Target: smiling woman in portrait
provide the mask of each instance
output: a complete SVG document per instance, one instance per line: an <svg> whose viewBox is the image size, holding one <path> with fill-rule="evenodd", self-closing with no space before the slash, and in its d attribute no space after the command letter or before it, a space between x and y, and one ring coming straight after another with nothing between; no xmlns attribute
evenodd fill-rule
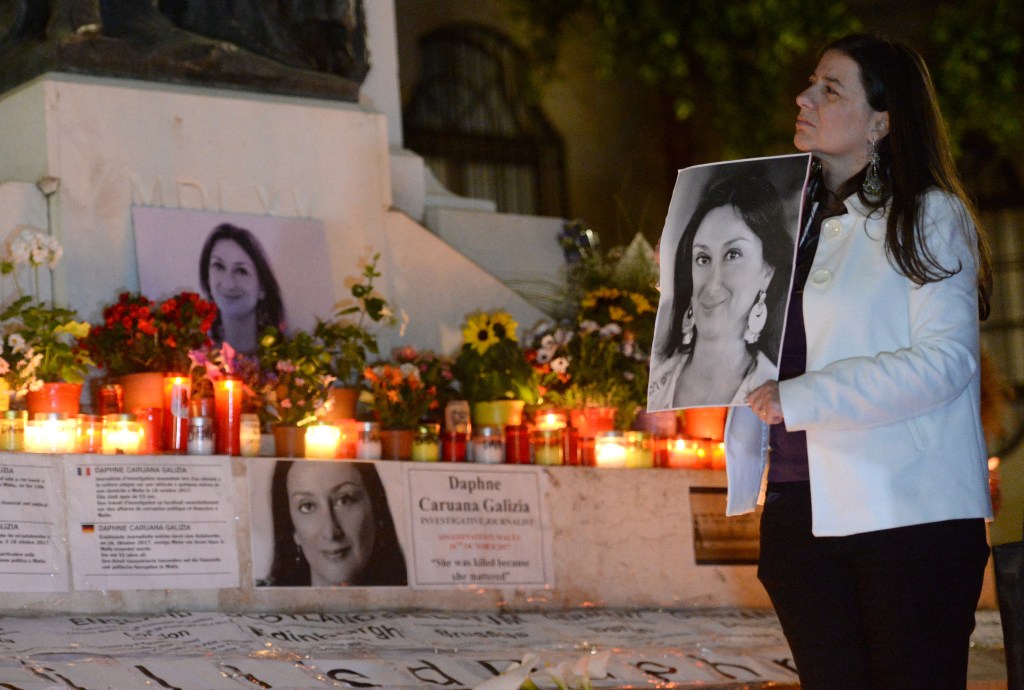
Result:
<svg viewBox="0 0 1024 690"><path fill-rule="evenodd" d="M271 488L271 502L274 542L274 554L269 576L262 586L402 586L407 584L406 566L383 485L373 463L280 460L275 467Z"/></svg>
<svg viewBox="0 0 1024 690"><path fill-rule="evenodd" d="M742 404L748 391L776 375L781 326L793 254L793 238L789 235L781 195L770 181L759 175L740 172L710 180L678 241L673 268L673 291L668 326L656 345L662 358L652 374L649 392L649 409L655 409Z"/></svg>
<svg viewBox="0 0 1024 690"><path fill-rule="evenodd" d="M211 330L211 338L216 344L227 342L237 351L248 354L255 352L260 331L271 325L283 330L284 318L284 307L279 285L264 251L258 240L249 230L223 222L215 228L206 239L201 253L199 265L201 287L206 297L214 302L218 309L218 315Z"/></svg>

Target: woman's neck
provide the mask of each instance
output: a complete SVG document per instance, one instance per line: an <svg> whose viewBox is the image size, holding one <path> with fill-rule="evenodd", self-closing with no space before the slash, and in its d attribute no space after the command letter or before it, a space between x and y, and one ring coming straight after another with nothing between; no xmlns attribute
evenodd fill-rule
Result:
<svg viewBox="0 0 1024 690"><path fill-rule="evenodd" d="M257 348L257 326L255 312L248 316L236 319L224 319L222 322L223 340L227 342L237 351L244 353L254 353Z"/></svg>

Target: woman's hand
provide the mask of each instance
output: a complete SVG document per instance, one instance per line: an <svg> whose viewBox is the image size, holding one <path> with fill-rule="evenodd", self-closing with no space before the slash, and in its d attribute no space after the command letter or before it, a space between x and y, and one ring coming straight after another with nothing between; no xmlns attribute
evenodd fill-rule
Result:
<svg viewBox="0 0 1024 690"><path fill-rule="evenodd" d="M766 382L749 393L745 399L755 413L767 424L781 424L784 420L779 391L778 382L773 380Z"/></svg>

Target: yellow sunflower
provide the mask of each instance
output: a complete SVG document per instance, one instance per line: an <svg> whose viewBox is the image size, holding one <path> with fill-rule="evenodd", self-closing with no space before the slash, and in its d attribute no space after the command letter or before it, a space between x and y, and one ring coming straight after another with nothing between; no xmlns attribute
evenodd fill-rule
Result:
<svg viewBox="0 0 1024 690"><path fill-rule="evenodd" d="M502 311L496 311L490 315L490 328L492 336L497 340L507 339L513 341L517 341L516 331L519 325L508 312Z"/></svg>
<svg viewBox="0 0 1024 690"><path fill-rule="evenodd" d="M500 339L496 337L491 327L491 316L485 313L477 313L468 317L467 322L462 332L464 341L475 349L479 355L483 355L493 345Z"/></svg>

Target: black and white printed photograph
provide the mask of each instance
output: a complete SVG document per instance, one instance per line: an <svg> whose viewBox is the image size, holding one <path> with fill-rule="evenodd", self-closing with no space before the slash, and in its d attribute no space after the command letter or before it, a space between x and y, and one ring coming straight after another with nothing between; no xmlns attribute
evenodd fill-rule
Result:
<svg viewBox="0 0 1024 690"><path fill-rule="evenodd" d="M226 341L238 352L249 353L255 352L258 335L269 325L287 332L292 329L312 329L317 317L330 317L334 301L329 258L323 222L313 219L280 218L269 216L135 206L132 210L141 293L153 299L161 299L184 290L191 290L216 304L219 313L210 333L215 345Z"/></svg>
<svg viewBox="0 0 1024 690"><path fill-rule="evenodd" d="M743 405L748 392L777 374L800 220L801 201L811 157L801 154L696 166L679 172L659 245L660 296L651 361L648 407L650 411L698 407Z"/></svg>
<svg viewBox="0 0 1024 690"><path fill-rule="evenodd" d="M407 586L408 580L405 556L399 540L385 485L376 463L306 460L276 460L267 475L252 482L250 495L252 522L253 574L256 585L266 587L344 587Z"/></svg>

